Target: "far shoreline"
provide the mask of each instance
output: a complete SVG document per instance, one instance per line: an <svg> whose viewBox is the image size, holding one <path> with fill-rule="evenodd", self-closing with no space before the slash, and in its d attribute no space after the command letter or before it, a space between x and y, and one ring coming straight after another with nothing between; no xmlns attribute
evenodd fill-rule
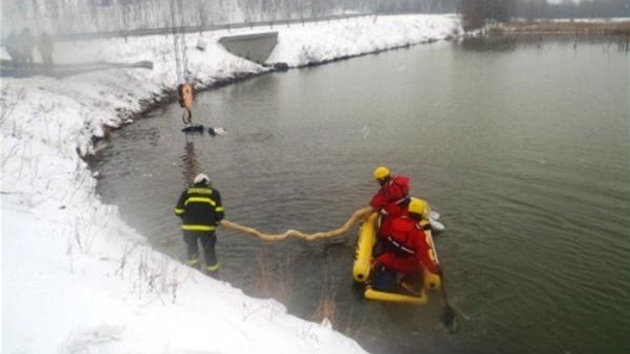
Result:
<svg viewBox="0 0 630 354"><path fill-rule="evenodd" d="M581 19L551 20L515 20L510 22L491 24L487 26L487 34L521 35L538 34L560 34L583 35L609 35L630 37L630 18L610 20L602 19L585 20Z"/></svg>

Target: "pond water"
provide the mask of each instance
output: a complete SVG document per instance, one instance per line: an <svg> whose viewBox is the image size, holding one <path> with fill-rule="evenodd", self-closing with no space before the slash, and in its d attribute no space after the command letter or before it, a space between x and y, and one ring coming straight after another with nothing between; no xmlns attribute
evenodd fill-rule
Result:
<svg viewBox="0 0 630 354"><path fill-rule="evenodd" d="M350 290L356 228L343 237L312 243L295 239L270 244L249 236L220 228L217 248L224 280L254 296L272 296L284 302L291 313L311 320L323 299L334 299L334 326L373 353L630 353L630 306L630 94L628 53L619 50L613 38L581 39L562 37L497 46L471 42L436 43L311 68L267 75L197 95L193 119L208 126L225 127L226 136L182 135L179 105L169 106L114 133L110 145L103 150L94 166L101 174L98 191L106 202L119 206L123 219L147 237L155 248L183 261L185 249L173 207L190 174L200 170L208 174L222 194L228 220L269 233L281 233L290 228L312 233L340 227L356 209L365 206L377 188L370 173L382 163L411 178L412 195L424 197L440 214L446 229L435 242L445 273L449 300L459 313L459 332L446 334L438 318L443 306L437 293L427 306L415 307L359 301Z"/></svg>

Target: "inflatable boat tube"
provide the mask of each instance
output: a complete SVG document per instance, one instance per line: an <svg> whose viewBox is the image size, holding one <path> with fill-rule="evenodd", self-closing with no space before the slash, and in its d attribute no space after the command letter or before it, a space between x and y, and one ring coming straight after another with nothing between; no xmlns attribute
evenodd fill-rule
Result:
<svg viewBox="0 0 630 354"><path fill-rule="evenodd" d="M369 277L371 267L372 255L372 251L376 242L376 238L378 214L375 212L369 216L367 220L361 225L358 236L353 267L353 278L356 282L365 283Z"/></svg>
<svg viewBox="0 0 630 354"><path fill-rule="evenodd" d="M388 292L373 289L369 286L367 286L364 295L365 298L371 300L384 301L388 302L403 303L416 304L423 305L428 302L428 297L424 290L417 296L407 295L398 293Z"/></svg>

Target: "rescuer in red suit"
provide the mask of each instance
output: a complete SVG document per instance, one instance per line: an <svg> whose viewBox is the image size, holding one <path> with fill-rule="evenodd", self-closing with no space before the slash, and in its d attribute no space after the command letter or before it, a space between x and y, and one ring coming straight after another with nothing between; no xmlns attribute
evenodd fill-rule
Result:
<svg viewBox="0 0 630 354"><path fill-rule="evenodd" d="M409 195L409 178L405 176L393 176L390 169L381 165L374 170L373 175L375 179L381 187L371 199L370 204L373 210L380 213L380 218L378 236L380 237L385 234L389 233L391 226L391 222L398 217L406 214L410 198Z"/></svg>
<svg viewBox="0 0 630 354"><path fill-rule="evenodd" d="M408 207L407 213L394 219L388 233L381 236L383 240L383 252L375 258L374 267L375 274L372 286L383 290L393 290L400 283L405 282L417 285L421 284L423 269L427 269L430 273L441 274L440 268L436 261L435 253L429 240L430 225L427 221L428 217L428 206L423 200L416 198L411 198Z"/></svg>

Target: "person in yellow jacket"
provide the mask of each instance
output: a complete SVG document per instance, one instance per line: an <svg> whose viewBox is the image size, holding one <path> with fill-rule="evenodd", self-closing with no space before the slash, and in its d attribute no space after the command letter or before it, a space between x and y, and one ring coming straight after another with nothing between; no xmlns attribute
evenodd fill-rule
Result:
<svg viewBox="0 0 630 354"><path fill-rule="evenodd" d="M182 219L182 227L184 240L187 245L187 264L193 267L199 267L200 265L198 241L200 242L203 250L206 264L205 273L219 280L219 264L217 259L215 250L216 238L216 229L219 223L224 217L224 208L222 204L220 192L216 189L211 187L211 183L209 177L201 172L194 179L193 184L184 190L178 200L174 213Z"/></svg>

